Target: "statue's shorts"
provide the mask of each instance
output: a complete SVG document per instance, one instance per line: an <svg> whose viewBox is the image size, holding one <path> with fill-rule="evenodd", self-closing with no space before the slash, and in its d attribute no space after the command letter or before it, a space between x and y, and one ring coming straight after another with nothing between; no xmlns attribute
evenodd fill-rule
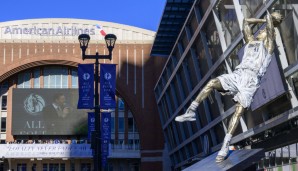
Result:
<svg viewBox="0 0 298 171"><path fill-rule="evenodd" d="M220 80L223 89L228 92L221 93L223 94L234 95L233 100L240 103L244 108L248 108L253 100L253 97L255 93L259 86L259 79L256 73L255 72L248 69L236 69L236 70L229 74L224 74L220 76L216 77Z"/></svg>

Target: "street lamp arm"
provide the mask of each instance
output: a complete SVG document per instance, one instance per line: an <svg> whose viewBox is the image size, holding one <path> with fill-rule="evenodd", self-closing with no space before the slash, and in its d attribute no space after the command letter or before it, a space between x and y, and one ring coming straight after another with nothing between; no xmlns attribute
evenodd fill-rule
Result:
<svg viewBox="0 0 298 171"><path fill-rule="evenodd" d="M85 55L83 52L82 56L83 60L88 59L107 59L111 60L112 55L111 54L105 55L99 55L97 52L96 55Z"/></svg>

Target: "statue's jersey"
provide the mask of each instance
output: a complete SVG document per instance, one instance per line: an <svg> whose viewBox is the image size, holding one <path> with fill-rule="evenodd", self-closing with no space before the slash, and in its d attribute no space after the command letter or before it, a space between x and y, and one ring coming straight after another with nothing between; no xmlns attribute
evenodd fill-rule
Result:
<svg viewBox="0 0 298 171"><path fill-rule="evenodd" d="M253 41L249 43L246 46L244 50L244 54L242 60L242 62L235 68L238 69L248 69L254 72L259 76L257 77L262 77L265 73L268 66L271 60L271 55L269 55L262 41Z"/></svg>
<svg viewBox="0 0 298 171"><path fill-rule="evenodd" d="M253 96L259 86L261 77L265 74L267 68L271 60L271 55L267 51L262 41L252 41L245 46L244 52L242 61L231 74L224 74L217 77L220 81L223 88L226 92L224 94L234 95L234 101L238 102L245 108L249 107L253 99Z"/></svg>

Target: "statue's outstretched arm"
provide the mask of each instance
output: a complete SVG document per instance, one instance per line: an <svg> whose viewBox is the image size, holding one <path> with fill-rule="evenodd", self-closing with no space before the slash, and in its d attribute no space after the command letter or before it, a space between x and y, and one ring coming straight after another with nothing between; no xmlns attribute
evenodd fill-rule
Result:
<svg viewBox="0 0 298 171"><path fill-rule="evenodd" d="M269 54L272 54L274 49L274 45L275 33L274 29L273 20L271 14L268 12L266 16L266 32L267 36L265 42L265 47L266 47Z"/></svg>
<svg viewBox="0 0 298 171"><path fill-rule="evenodd" d="M264 19L249 18L245 18L243 22L243 32L244 38L246 42L247 43L253 41L254 39L253 33L251 28L250 24L265 23L267 21Z"/></svg>

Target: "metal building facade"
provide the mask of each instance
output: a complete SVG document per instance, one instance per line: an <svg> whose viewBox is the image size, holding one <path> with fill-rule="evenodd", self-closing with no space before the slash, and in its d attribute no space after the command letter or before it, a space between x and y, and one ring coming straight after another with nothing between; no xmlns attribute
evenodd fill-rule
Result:
<svg viewBox="0 0 298 171"><path fill-rule="evenodd" d="M232 143L240 148L264 148L266 157L256 166L260 169L292 164L296 162L297 152L297 144L298 140L297 129L298 103L297 99L298 43L298 2L293 0L268 0L264 1L252 0L167 0L165 8L151 52L151 56L163 56L168 58L154 90L166 143L171 161L172 169L181 169L219 150L227 130L228 122L235 109L235 104L230 96L222 96L216 91L201 103L197 111L197 120L193 122L178 123L173 119L178 115L183 114L207 81L222 74L232 72L239 63L238 55L245 44L242 33L242 23L244 18L263 18L267 11L279 11L284 17L282 24L276 29L276 68L280 76L282 84L273 86L285 88L283 92L274 96L268 100L245 112L232 139ZM261 26L257 24L254 28L255 33ZM268 77L267 79L275 80L275 77Z"/></svg>

